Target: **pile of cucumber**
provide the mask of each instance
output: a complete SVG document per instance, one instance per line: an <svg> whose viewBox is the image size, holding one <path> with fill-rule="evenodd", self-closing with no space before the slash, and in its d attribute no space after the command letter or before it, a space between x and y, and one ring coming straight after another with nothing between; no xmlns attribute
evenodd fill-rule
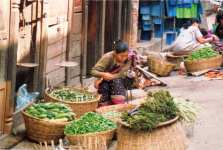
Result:
<svg viewBox="0 0 223 150"><path fill-rule="evenodd" d="M63 104L59 103L36 103L38 104L34 104L26 109L25 112L30 115L37 118L41 119L50 120L70 121L74 120L74 117L75 115L70 108Z"/></svg>

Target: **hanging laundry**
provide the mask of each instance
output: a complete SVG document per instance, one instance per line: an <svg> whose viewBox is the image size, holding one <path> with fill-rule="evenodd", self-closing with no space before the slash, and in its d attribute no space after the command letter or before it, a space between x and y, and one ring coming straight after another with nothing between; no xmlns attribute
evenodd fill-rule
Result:
<svg viewBox="0 0 223 150"><path fill-rule="evenodd" d="M198 14L198 6L197 8L198 4L192 4L192 7L190 8L177 8L176 11L176 17L179 18L197 18Z"/></svg>
<svg viewBox="0 0 223 150"><path fill-rule="evenodd" d="M166 4L167 16L171 17L184 18L196 18L201 16L199 15L203 13L203 9L200 0L165 0Z"/></svg>

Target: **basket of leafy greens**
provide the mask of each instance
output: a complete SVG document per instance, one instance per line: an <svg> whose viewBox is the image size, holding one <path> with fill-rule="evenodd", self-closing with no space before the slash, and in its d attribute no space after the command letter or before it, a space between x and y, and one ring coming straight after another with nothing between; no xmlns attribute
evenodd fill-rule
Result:
<svg viewBox="0 0 223 150"><path fill-rule="evenodd" d="M95 111L96 107L97 108L99 100L100 100L100 96L96 94L89 92L85 90L75 88L71 87L63 87L61 88L55 88L51 90L47 89L45 92L44 98L46 101L53 102L60 102L69 105L78 117L79 117L85 113L88 112Z"/></svg>
<svg viewBox="0 0 223 150"><path fill-rule="evenodd" d="M71 144L77 144L86 145L86 140L84 139L90 139L94 141L91 145L91 150L92 149L97 149L95 146L99 144L94 145L94 144L100 137L100 140L104 141L107 143L111 140L117 127L115 123L99 114L92 112L90 112L85 114L78 119L74 121L67 125L66 126L64 132L68 140ZM94 146L92 146L93 143Z"/></svg>
<svg viewBox="0 0 223 150"><path fill-rule="evenodd" d="M212 47L205 47L191 53L187 59L186 59L184 63L185 63L186 70L189 72L194 72L201 71L207 69L216 68L221 66L222 62L222 56L217 53L217 52L212 49Z"/></svg>

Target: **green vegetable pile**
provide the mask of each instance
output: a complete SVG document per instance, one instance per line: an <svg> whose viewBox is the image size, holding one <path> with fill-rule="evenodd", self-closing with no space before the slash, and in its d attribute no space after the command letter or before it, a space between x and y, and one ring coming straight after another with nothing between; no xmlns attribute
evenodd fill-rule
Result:
<svg viewBox="0 0 223 150"><path fill-rule="evenodd" d="M151 131L155 128L156 128L159 123L167 121L172 119L176 117L179 110L178 109L173 100L173 98L168 91L161 90L153 93L149 92L146 101L142 104L141 104L139 108L131 112L126 112L122 114L122 121L123 121L128 124L129 128L136 130Z"/></svg>
<svg viewBox="0 0 223 150"><path fill-rule="evenodd" d="M74 119L74 114L68 107L63 104L57 103L36 103L38 104L34 104L26 109L25 112L32 116L40 119L59 120L70 121Z"/></svg>
<svg viewBox="0 0 223 150"><path fill-rule="evenodd" d="M75 135L82 134L93 133L102 131L106 131L111 129L115 129L117 127L115 123L114 123L110 120L105 118L99 114L93 112L89 112L89 113L84 114L80 119L73 121L65 127L65 131L64 129L66 135Z"/></svg>
<svg viewBox="0 0 223 150"><path fill-rule="evenodd" d="M192 54L186 59L190 61L195 60L205 59L217 56L219 54L210 47L205 47L203 48L202 48L196 51L192 52Z"/></svg>
<svg viewBox="0 0 223 150"><path fill-rule="evenodd" d="M56 98L60 100L75 102L81 102L85 101L94 100L95 96L89 93L85 92L78 91L73 89L67 88L60 88L62 89L57 89L53 90L50 94L51 96Z"/></svg>

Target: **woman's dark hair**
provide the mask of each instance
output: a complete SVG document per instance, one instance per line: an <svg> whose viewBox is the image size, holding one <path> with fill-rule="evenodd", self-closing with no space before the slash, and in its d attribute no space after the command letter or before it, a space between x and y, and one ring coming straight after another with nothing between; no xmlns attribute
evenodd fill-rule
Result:
<svg viewBox="0 0 223 150"><path fill-rule="evenodd" d="M192 18L191 20L190 18L191 25L195 23L200 23L200 20L197 18Z"/></svg>
<svg viewBox="0 0 223 150"><path fill-rule="evenodd" d="M219 11L218 12L216 16L216 23L220 24L220 20L222 20L223 18L223 11L221 10Z"/></svg>
<svg viewBox="0 0 223 150"><path fill-rule="evenodd" d="M182 25L182 26L184 29L188 29L188 27L192 25L194 23L199 23L200 22L199 19L195 18L191 18L193 19L189 19L185 20L185 21Z"/></svg>
<svg viewBox="0 0 223 150"><path fill-rule="evenodd" d="M117 54L125 52L129 50L128 44L120 40L116 40L118 41L114 41L113 45L113 49Z"/></svg>
<svg viewBox="0 0 223 150"><path fill-rule="evenodd" d="M189 21L184 22L182 25L182 27L185 29L189 29L187 28L191 25L191 21L187 20Z"/></svg>

